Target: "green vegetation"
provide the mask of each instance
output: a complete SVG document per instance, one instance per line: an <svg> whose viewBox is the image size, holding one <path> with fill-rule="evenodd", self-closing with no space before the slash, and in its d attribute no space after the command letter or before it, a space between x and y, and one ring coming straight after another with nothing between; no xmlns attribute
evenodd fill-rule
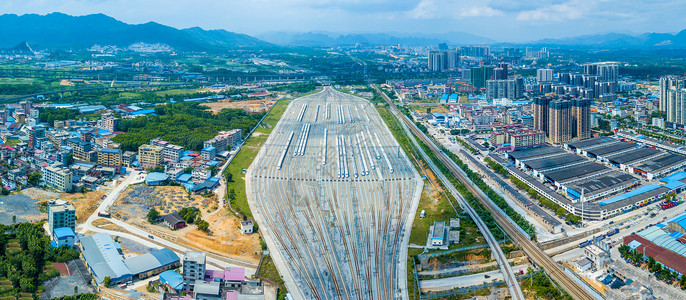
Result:
<svg viewBox="0 0 686 300"><path fill-rule="evenodd" d="M511 207L509 205L505 199L494 191L491 187L484 182L481 174L474 172L453 153L450 151L446 150L439 146L443 152L455 162L467 175L470 180L475 183L478 188L482 191L501 209L519 226L533 239L535 239L535 228L523 217L519 214Z"/></svg>
<svg viewBox="0 0 686 300"><path fill-rule="evenodd" d="M60 273L52 266L52 262L65 262L79 257L79 253L76 249L62 248L50 248L50 238L45 235L42 224L26 223L20 223L8 226L0 225L0 284L0 288L2 295L18 297L22 293L28 294L37 299L38 295L43 292L42 282L56 276Z"/></svg>
<svg viewBox="0 0 686 300"><path fill-rule="evenodd" d="M54 298L51 300L95 300L100 298L96 295L91 293L87 293L85 294L81 294L74 296L65 296L58 298Z"/></svg>
<svg viewBox="0 0 686 300"><path fill-rule="evenodd" d="M246 186L244 178L240 174L250 166L260 149L266 141L269 135L285 111L290 101L285 99L278 101L264 119L259 127L255 129L255 133L249 137L226 169L224 175L227 180L227 195L229 195L229 201L231 208L243 216L244 218L253 219L253 217L247 202Z"/></svg>
<svg viewBox="0 0 686 300"><path fill-rule="evenodd" d="M239 109L224 109L217 114L213 114L200 104L184 102L184 103L161 105L155 107L156 116L141 116L136 118L121 120L120 129L125 133L112 138L114 142L121 143L122 150L136 151L140 145L148 143L150 139L159 137L174 144L180 145L187 149L198 151L202 149L203 142L212 138L220 131L231 129L240 129L245 133L249 132L264 114L249 114Z"/></svg>
<svg viewBox="0 0 686 300"><path fill-rule="evenodd" d="M159 219L160 214L155 208L151 208L147 214L147 221L150 223L156 222L155 221L158 217Z"/></svg>
<svg viewBox="0 0 686 300"><path fill-rule="evenodd" d="M520 282L522 289L534 295L534 298L539 299L543 299L572 300L573 298L569 295L550 278L543 272L541 271L526 279ZM533 268L529 268L526 274L530 274L534 272Z"/></svg>
<svg viewBox="0 0 686 300"><path fill-rule="evenodd" d="M61 120L61 121L75 119L79 115L79 111L77 109L57 108L40 108L39 111L39 118L40 122L45 122L52 126L54 125L54 121Z"/></svg>
<svg viewBox="0 0 686 300"><path fill-rule="evenodd" d="M510 176L510 175L507 169L501 165L492 160L490 157L486 157L484 160L487 164L490 167L497 173L506 178Z"/></svg>
<svg viewBox="0 0 686 300"><path fill-rule="evenodd" d="M658 262L652 257L648 256L646 257L642 252L635 249L632 250L628 245L621 244L618 249L622 257L628 262L636 266L640 266L644 263L649 271L654 274L656 279L662 280L670 284L675 280L679 280L679 285L682 289L686 289L686 279L683 275L679 276L675 271L672 271Z"/></svg>
<svg viewBox="0 0 686 300"><path fill-rule="evenodd" d="M259 268L257 272L257 276L264 278L274 283L277 287L277 299L282 300L286 298L287 290L285 284L276 267L270 255L265 255L263 258Z"/></svg>

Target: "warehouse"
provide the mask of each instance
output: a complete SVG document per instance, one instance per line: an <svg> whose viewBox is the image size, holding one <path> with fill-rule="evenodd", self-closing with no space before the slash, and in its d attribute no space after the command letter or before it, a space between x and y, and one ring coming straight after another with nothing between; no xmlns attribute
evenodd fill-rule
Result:
<svg viewBox="0 0 686 300"><path fill-rule="evenodd" d="M133 275L133 279L144 279L161 273L165 271L173 269L180 266L180 259L171 249L164 248L137 256L125 259L124 262L125 264Z"/></svg>
<svg viewBox="0 0 686 300"><path fill-rule="evenodd" d="M580 141L578 141L569 143L564 146L568 149L580 155L587 156L587 151L600 148L619 143L619 140L609 137L598 137Z"/></svg>
<svg viewBox="0 0 686 300"><path fill-rule="evenodd" d="M119 245L113 241L110 235L105 233L96 233L96 234L80 238L82 253L89 270L93 275L98 284L104 281L105 277L109 277L114 284L120 283L136 279L143 279L180 266L180 258L170 249L164 248L124 260L121 254Z"/></svg>
<svg viewBox="0 0 686 300"><path fill-rule="evenodd" d="M667 154L669 155L662 156L654 160L651 160L635 166L633 167L634 173L645 177L649 180L653 180L668 174L681 168L686 166L686 156L679 154Z"/></svg>
<svg viewBox="0 0 686 300"><path fill-rule="evenodd" d="M605 156L613 155L630 151L636 148L636 144L630 143L619 142L609 145L605 145L602 147L586 151L587 155L588 156L599 161L605 162L608 160Z"/></svg>
<svg viewBox="0 0 686 300"><path fill-rule="evenodd" d="M604 175L587 179L582 181L576 182L566 187L566 194L574 199L582 199L582 201L592 201L627 189L640 183L640 181L632 176L621 172L614 171Z"/></svg>
<svg viewBox="0 0 686 300"><path fill-rule="evenodd" d="M81 237L80 241L84 259L90 271L93 275L97 283L102 283L105 277L111 278L113 283L119 283L129 281L133 276L121 256L114 241L112 240L111 236L105 233L97 233L93 235Z"/></svg>
<svg viewBox="0 0 686 300"><path fill-rule="evenodd" d="M614 166L624 171L631 172L631 166L648 160L657 158L667 154L658 150L650 148L637 148L631 151L617 155L613 155L608 157L608 162Z"/></svg>

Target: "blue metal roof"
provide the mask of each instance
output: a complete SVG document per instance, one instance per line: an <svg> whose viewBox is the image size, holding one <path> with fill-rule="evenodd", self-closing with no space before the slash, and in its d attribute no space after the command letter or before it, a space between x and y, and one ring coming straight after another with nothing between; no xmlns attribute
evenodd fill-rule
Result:
<svg viewBox="0 0 686 300"><path fill-rule="evenodd" d="M124 261L126 265L130 270L132 274L138 274L146 272L162 267L167 266L180 261L179 257L171 250L166 248L162 248L154 251L137 256L129 258Z"/></svg>
<svg viewBox="0 0 686 300"><path fill-rule="evenodd" d="M156 172L152 172L147 175L145 179L146 183L147 184L151 183L155 183L167 180L168 179L168 175L166 173Z"/></svg>
<svg viewBox="0 0 686 300"><path fill-rule="evenodd" d="M453 93L453 94L450 95L450 99L453 100L457 100L458 98L458 94Z"/></svg>
<svg viewBox="0 0 686 300"><path fill-rule="evenodd" d="M212 146L208 146L210 147L207 147L201 150L207 152L215 151L216 149L216 148Z"/></svg>
<svg viewBox="0 0 686 300"><path fill-rule="evenodd" d="M71 228L67 227L62 227L54 229L54 234L57 239L60 239L68 237L74 237L76 236L74 232Z"/></svg>
<svg viewBox="0 0 686 300"><path fill-rule="evenodd" d="M159 278L160 282L165 283L169 285L174 289L176 290L180 290L183 286L183 276L180 274L172 270L168 270L161 273L160 272Z"/></svg>
<svg viewBox="0 0 686 300"><path fill-rule="evenodd" d="M660 185L650 184L651 185L646 185L638 188L632 191L619 195L603 201L598 202L600 206L601 205L606 205L620 201L626 199L651 191L660 187Z"/></svg>
<svg viewBox="0 0 686 300"><path fill-rule="evenodd" d="M190 180L192 176L193 175L189 174L185 173L187 174L183 174L178 177L177 181L184 182L186 182Z"/></svg>
<svg viewBox="0 0 686 300"><path fill-rule="evenodd" d="M449 96L448 94L442 94L441 99L441 101L445 101L448 100Z"/></svg>

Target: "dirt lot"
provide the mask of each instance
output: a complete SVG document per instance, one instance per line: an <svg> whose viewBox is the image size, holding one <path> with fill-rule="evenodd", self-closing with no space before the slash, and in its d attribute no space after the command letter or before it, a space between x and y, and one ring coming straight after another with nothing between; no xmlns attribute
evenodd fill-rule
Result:
<svg viewBox="0 0 686 300"><path fill-rule="evenodd" d="M206 198L199 195L193 195L192 200L188 200L188 195L182 187L165 186L151 187L140 185L141 186L130 187L114 204L110 209L112 216L137 226L145 228L150 232L169 240L201 250L251 261L258 262L261 249L258 234L245 236L240 233L240 219L222 210L217 213L207 212L216 209L217 202L215 197ZM171 213L185 207L196 207L200 209L202 218L210 224L211 235L196 229L196 225L192 224L180 230L172 230L162 225L150 225L145 218L150 207L154 207L163 215ZM111 225L105 224L100 225L106 227Z"/></svg>
<svg viewBox="0 0 686 300"><path fill-rule="evenodd" d="M204 106L209 106L211 111L216 114L224 108L241 109L251 113L258 112L263 112L269 110L273 106L276 101L276 98L264 98L266 99L254 100L222 100L217 102L213 102L203 103Z"/></svg>
<svg viewBox="0 0 686 300"><path fill-rule="evenodd" d="M86 220L90 215L94 213L106 192L107 191L92 191L84 193L75 193L71 194L65 193L60 196L61 199L69 201L76 208L76 213L77 223L80 223Z"/></svg>
<svg viewBox="0 0 686 300"><path fill-rule="evenodd" d="M216 206L216 199L212 198L205 198L199 195L194 195L189 199L188 194L183 187L177 186L160 186L154 187L142 185L138 185L133 187L129 187L115 202L110 209L112 215L125 221L131 219L144 220L150 208L155 207L162 215L171 213L185 207L198 207L204 212Z"/></svg>

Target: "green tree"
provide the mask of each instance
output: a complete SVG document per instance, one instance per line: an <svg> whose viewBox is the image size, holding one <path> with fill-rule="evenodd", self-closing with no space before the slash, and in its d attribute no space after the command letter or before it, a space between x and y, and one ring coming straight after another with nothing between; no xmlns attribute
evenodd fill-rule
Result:
<svg viewBox="0 0 686 300"><path fill-rule="evenodd" d="M562 216L566 214L567 213L565 209L561 207L557 209L556 213L558 216Z"/></svg>
<svg viewBox="0 0 686 300"><path fill-rule="evenodd" d="M5 196L9 195L10 192L9 192L3 185L0 192L3 196Z"/></svg>
<svg viewBox="0 0 686 300"><path fill-rule="evenodd" d="M160 215L160 214L154 207L150 209L147 215L147 218L148 222L153 223Z"/></svg>
<svg viewBox="0 0 686 300"><path fill-rule="evenodd" d="M112 280L110 276L106 276L103 280L103 283L106 287L110 287L112 283Z"/></svg>
<svg viewBox="0 0 686 300"><path fill-rule="evenodd" d="M38 172L34 172L29 175L27 181L29 185L34 186L38 185L42 177L42 175Z"/></svg>
<svg viewBox="0 0 686 300"><path fill-rule="evenodd" d="M225 175L226 181L229 182L233 182L233 177L232 173L228 172L226 172Z"/></svg>
<svg viewBox="0 0 686 300"><path fill-rule="evenodd" d="M69 155L68 153L67 160L67 165L70 165L74 163L74 158L72 153L70 153Z"/></svg>
<svg viewBox="0 0 686 300"><path fill-rule="evenodd" d="M682 289L686 289L686 275L682 274L679 280L679 284Z"/></svg>

